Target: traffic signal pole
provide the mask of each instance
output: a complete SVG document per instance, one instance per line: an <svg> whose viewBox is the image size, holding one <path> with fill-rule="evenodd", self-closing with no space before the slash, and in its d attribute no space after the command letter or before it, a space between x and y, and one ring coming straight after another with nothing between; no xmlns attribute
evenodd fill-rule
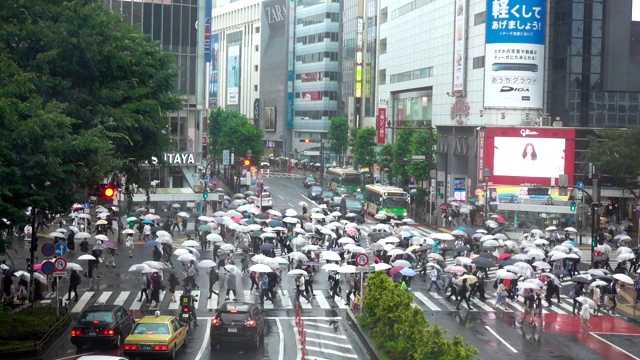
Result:
<svg viewBox="0 0 640 360"><path fill-rule="evenodd" d="M34 272L35 252L37 249L38 241L36 223L36 209L34 205L31 210L32 220L31 218L32 224L31 223L32 230L31 234L30 255L30 263L31 265L28 270L30 276L28 286L28 297L31 301L31 307L34 307L35 301L31 300L35 297L34 280Z"/></svg>
<svg viewBox="0 0 640 360"><path fill-rule="evenodd" d="M591 206L592 220L592 224L591 247L591 269L595 268L595 264L594 260L595 256L594 254L595 252L595 248L597 241L596 223L597 219L597 215L599 204L597 203L592 203Z"/></svg>

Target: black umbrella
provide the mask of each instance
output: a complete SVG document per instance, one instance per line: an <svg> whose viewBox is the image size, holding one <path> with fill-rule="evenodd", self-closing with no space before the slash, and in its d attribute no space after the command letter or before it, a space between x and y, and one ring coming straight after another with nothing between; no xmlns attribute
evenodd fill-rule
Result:
<svg viewBox="0 0 640 360"><path fill-rule="evenodd" d="M275 246L271 243L265 243L259 246L261 247L259 248L261 252L264 252L272 250L274 247Z"/></svg>
<svg viewBox="0 0 640 360"><path fill-rule="evenodd" d="M482 257L492 260L496 257L494 255L488 252L481 252L479 255L479 257Z"/></svg>
<svg viewBox="0 0 640 360"><path fill-rule="evenodd" d="M385 238L392 235L391 233L387 232L373 232L368 235L368 237L373 241L377 241L383 238Z"/></svg>
<svg viewBox="0 0 640 360"><path fill-rule="evenodd" d="M606 259L606 257L604 256L595 256L594 258L594 262L605 261Z"/></svg>
<svg viewBox="0 0 640 360"><path fill-rule="evenodd" d="M472 262L476 267L489 268L493 266L494 266L494 262L489 259L482 257L478 257L474 259L473 258Z"/></svg>
<svg viewBox="0 0 640 360"><path fill-rule="evenodd" d="M614 279L610 276L598 276L594 277L594 280L599 280L604 281L610 284Z"/></svg>
<svg viewBox="0 0 640 360"><path fill-rule="evenodd" d="M434 247L431 245L424 245L414 251L417 252L422 252L429 251Z"/></svg>
<svg viewBox="0 0 640 360"><path fill-rule="evenodd" d="M495 235L503 231L504 229L504 228L500 226L498 227L497 227L491 230L490 234L493 235Z"/></svg>
<svg viewBox="0 0 640 360"><path fill-rule="evenodd" d="M505 266L512 265L519 261L518 260L510 259L506 259L508 260L501 261L498 265L498 266L500 269L504 267Z"/></svg>
<svg viewBox="0 0 640 360"><path fill-rule="evenodd" d="M496 250L492 247L486 246L482 246L478 249L482 252L490 252Z"/></svg>
<svg viewBox="0 0 640 360"><path fill-rule="evenodd" d="M576 283L589 284L591 283L591 280L583 276L579 276L572 278L571 281Z"/></svg>
<svg viewBox="0 0 640 360"><path fill-rule="evenodd" d="M246 252L247 252L251 249L245 244L239 244L241 245L236 246L240 249Z"/></svg>
<svg viewBox="0 0 640 360"><path fill-rule="evenodd" d="M471 250L470 249L468 246L464 245L463 246L459 246L455 249L457 253L458 252L462 252L460 253L467 251Z"/></svg>
<svg viewBox="0 0 640 360"><path fill-rule="evenodd" d="M254 215L254 218L257 219L267 219L269 218L266 214L260 213L262 214L258 214Z"/></svg>

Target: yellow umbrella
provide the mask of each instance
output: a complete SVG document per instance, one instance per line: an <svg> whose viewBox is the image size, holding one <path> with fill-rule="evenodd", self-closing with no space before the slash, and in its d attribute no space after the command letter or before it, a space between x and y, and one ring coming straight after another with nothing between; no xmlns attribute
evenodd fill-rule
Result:
<svg viewBox="0 0 640 360"><path fill-rule="evenodd" d="M465 279L467 280L467 284L470 285L475 283L478 281L477 277L476 277L472 275L464 275L456 280L456 284L461 285L463 281L463 279Z"/></svg>

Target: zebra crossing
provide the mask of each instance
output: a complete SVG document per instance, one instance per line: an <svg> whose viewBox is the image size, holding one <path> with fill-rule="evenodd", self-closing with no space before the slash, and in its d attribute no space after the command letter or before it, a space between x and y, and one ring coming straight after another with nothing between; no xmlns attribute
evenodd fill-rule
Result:
<svg viewBox="0 0 640 360"><path fill-rule="evenodd" d="M264 177L264 178L268 179L269 178L285 178L302 179L306 177L306 175L297 173L286 173L270 172L266 172L268 173L263 173Z"/></svg>

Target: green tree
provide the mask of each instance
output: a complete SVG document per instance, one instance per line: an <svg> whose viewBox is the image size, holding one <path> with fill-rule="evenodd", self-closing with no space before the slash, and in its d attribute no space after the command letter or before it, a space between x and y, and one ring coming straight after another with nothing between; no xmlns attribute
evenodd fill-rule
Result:
<svg viewBox="0 0 640 360"><path fill-rule="evenodd" d="M411 140L414 129L412 130L405 128L403 128L398 131L397 137L393 144L391 171L391 175L394 177L399 177L400 179L398 186L402 186L407 185L408 177L409 176L406 165L404 164L405 160L411 157ZM408 125L405 125L406 128Z"/></svg>
<svg viewBox="0 0 640 360"><path fill-rule="evenodd" d="M258 162L264 154L263 134L261 130L252 125L245 116L235 111L223 110L219 108L212 112L210 117L209 132L212 139L213 154L221 155L223 150L234 148L236 160L242 158L248 150L252 150L252 158L254 163Z"/></svg>
<svg viewBox="0 0 640 360"><path fill-rule="evenodd" d="M376 159L375 146L376 148L376 129L373 127L366 127L362 129L352 128L350 135L350 143L354 157L354 166L366 167L371 168Z"/></svg>
<svg viewBox="0 0 640 360"><path fill-rule="evenodd" d="M611 176L616 184L623 186L630 180L635 180L640 174L640 163L632 160L637 156L637 148L640 141L640 127L635 127L626 131L616 130L606 130L598 131L595 136L589 136L589 147L584 156L584 163L592 162L595 166L598 173ZM585 174L588 169L584 169Z"/></svg>
<svg viewBox="0 0 640 360"><path fill-rule="evenodd" d="M425 161L412 161L407 167L407 173L418 183L429 180L430 178L429 174L431 170L436 168L435 157L435 146L439 140L439 135L431 128L425 128L413 132L410 142L410 148L411 156L425 156ZM426 196L428 192L428 186L425 188L417 187L418 196Z"/></svg>
<svg viewBox="0 0 640 360"><path fill-rule="evenodd" d="M30 206L55 211L66 211L81 190L89 188L115 170L121 170L131 182L139 176L138 164L164 152L170 144L167 132L167 113L180 108L180 101L174 94L177 72L175 56L161 52L157 44L149 43L139 30L124 24L121 17L110 12L101 0L5 0L0 3L0 123L0 135L4 137L0 147L0 180L3 185L0 195L0 211L10 223L26 223L27 217L24 210Z"/></svg>
<svg viewBox="0 0 640 360"><path fill-rule="evenodd" d="M348 119L345 117L333 117L330 121L330 125L328 131L327 138L331 141L329 147L330 151L343 157L344 153L347 149L349 142L349 132Z"/></svg>

